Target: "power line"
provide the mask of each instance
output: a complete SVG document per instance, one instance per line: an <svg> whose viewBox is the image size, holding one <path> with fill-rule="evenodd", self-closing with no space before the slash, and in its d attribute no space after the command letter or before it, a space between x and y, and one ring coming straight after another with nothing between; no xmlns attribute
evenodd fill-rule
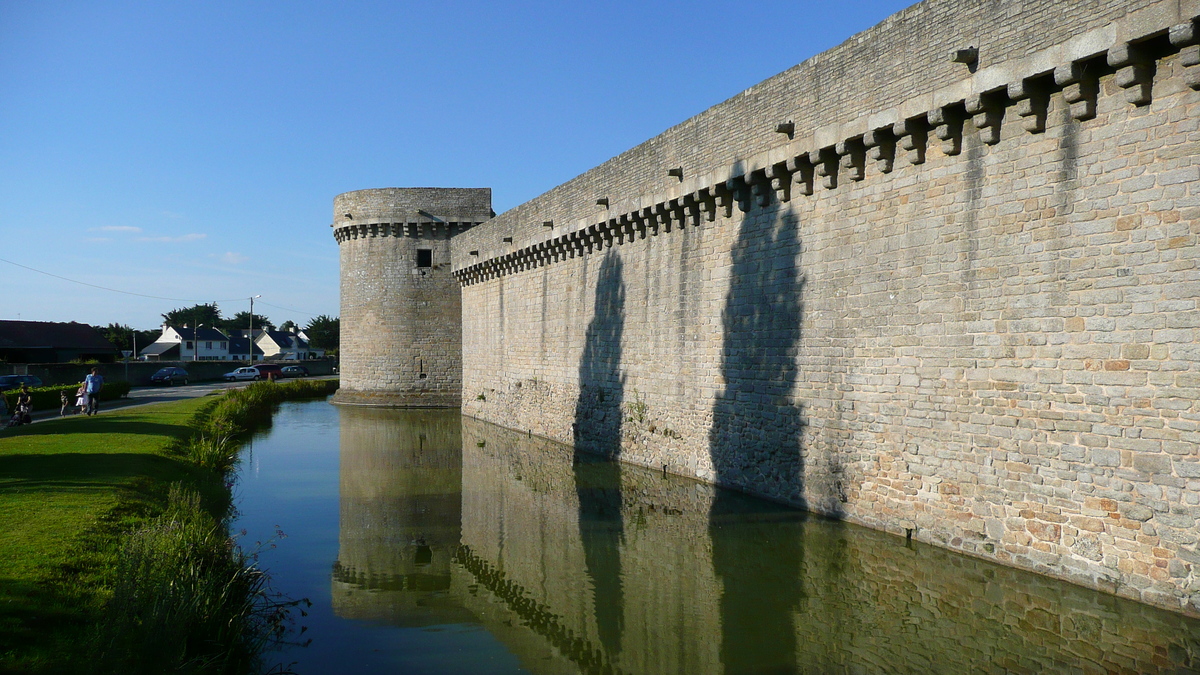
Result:
<svg viewBox="0 0 1200 675"><path fill-rule="evenodd" d="M276 309L292 312L311 317L317 317L319 314L296 309L282 307L259 300L258 303Z"/></svg>
<svg viewBox="0 0 1200 675"><path fill-rule="evenodd" d="M7 263L28 270L51 277L80 285L116 293L152 299L165 300L176 302L204 302L188 299L184 299L150 295L115 289L85 282L69 278L48 272L31 267L5 259L0 258L0 262ZM237 299L219 300L210 301L214 303L219 302L234 302L242 298Z"/></svg>

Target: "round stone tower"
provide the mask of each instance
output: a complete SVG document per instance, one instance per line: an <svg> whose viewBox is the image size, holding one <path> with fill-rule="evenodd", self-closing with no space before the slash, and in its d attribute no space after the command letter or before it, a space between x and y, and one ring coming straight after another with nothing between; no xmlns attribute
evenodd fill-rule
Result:
<svg viewBox="0 0 1200 675"><path fill-rule="evenodd" d="M460 283L451 275L450 240L454 235L492 218L490 188L386 188L352 191L335 197L333 228L340 252L341 307L340 364L341 387L333 400L338 403L406 407L460 407L462 379Z"/></svg>

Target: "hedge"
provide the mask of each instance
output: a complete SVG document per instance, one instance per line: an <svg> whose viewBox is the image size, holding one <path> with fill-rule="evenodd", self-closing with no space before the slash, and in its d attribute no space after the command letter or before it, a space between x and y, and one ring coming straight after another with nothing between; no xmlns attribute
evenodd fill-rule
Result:
<svg viewBox="0 0 1200 675"><path fill-rule="evenodd" d="M34 412L61 408L60 393L66 391L72 408L76 398L75 394L81 384L33 388L29 390L32 398L32 404ZM124 397L130 392L131 384L125 381L119 381L104 384L99 396L100 401L109 401ZM14 389L2 392L10 415L15 411L18 390ZM7 421L0 419L0 424Z"/></svg>

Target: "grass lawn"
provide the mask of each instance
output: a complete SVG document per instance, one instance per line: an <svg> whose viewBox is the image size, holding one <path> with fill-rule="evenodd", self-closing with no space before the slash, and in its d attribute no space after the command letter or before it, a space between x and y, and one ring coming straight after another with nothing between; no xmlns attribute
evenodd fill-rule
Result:
<svg viewBox="0 0 1200 675"><path fill-rule="evenodd" d="M79 672L80 664L71 662L79 657L91 623L95 621L112 579L106 578L119 545L119 535L162 507L170 482L212 484L211 472L203 472L167 451L172 441L189 433L188 423L199 409L213 402L211 397L107 412L93 417L71 417L0 431L0 672Z"/></svg>

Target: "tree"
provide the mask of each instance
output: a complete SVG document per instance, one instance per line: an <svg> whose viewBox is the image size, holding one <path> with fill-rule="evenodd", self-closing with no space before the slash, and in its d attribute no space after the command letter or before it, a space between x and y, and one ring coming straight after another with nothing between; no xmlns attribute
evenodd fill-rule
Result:
<svg viewBox="0 0 1200 675"><path fill-rule="evenodd" d="M232 331L244 331L250 329L250 312L244 310L235 314L232 318L224 320L220 325L221 329L229 335ZM267 329L273 329L274 325L269 318L255 313L254 316L254 330Z"/></svg>
<svg viewBox="0 0 1200 675"><path fill-rule="evenodd" d="M320 315L312 319L304 329L312 347L329 351L335 351L339 348L340 330L340 319L336 317L330 317L326 315Z"/></svg>
<svg viewBox="0 0 1200 675"><path fill-rule="evenodd" d="M153 342L161 335L160 331L154 330L149 331L135 330L129 326L110 322L106 327L94 327L119 350L134 350L133 338L135 334L137 350L140 351Z"/></svg>
<svg viewBox="0 0 1200 675"><path fill-rule="evenodd" d="M221 313L216 303L205 303L188 307L174 309L162 315L164 322L173 327L180 327L184 325L194 328L200 325L211 327L219 327L222 323Z"/></svg>
<svg viewBox="0 0 1200 675"><path fill-rule="evenodd" d="M293 328L298 328L298 326L295 322L290 320L286 320L279 328L280 331L286 332Z"/></svg>

